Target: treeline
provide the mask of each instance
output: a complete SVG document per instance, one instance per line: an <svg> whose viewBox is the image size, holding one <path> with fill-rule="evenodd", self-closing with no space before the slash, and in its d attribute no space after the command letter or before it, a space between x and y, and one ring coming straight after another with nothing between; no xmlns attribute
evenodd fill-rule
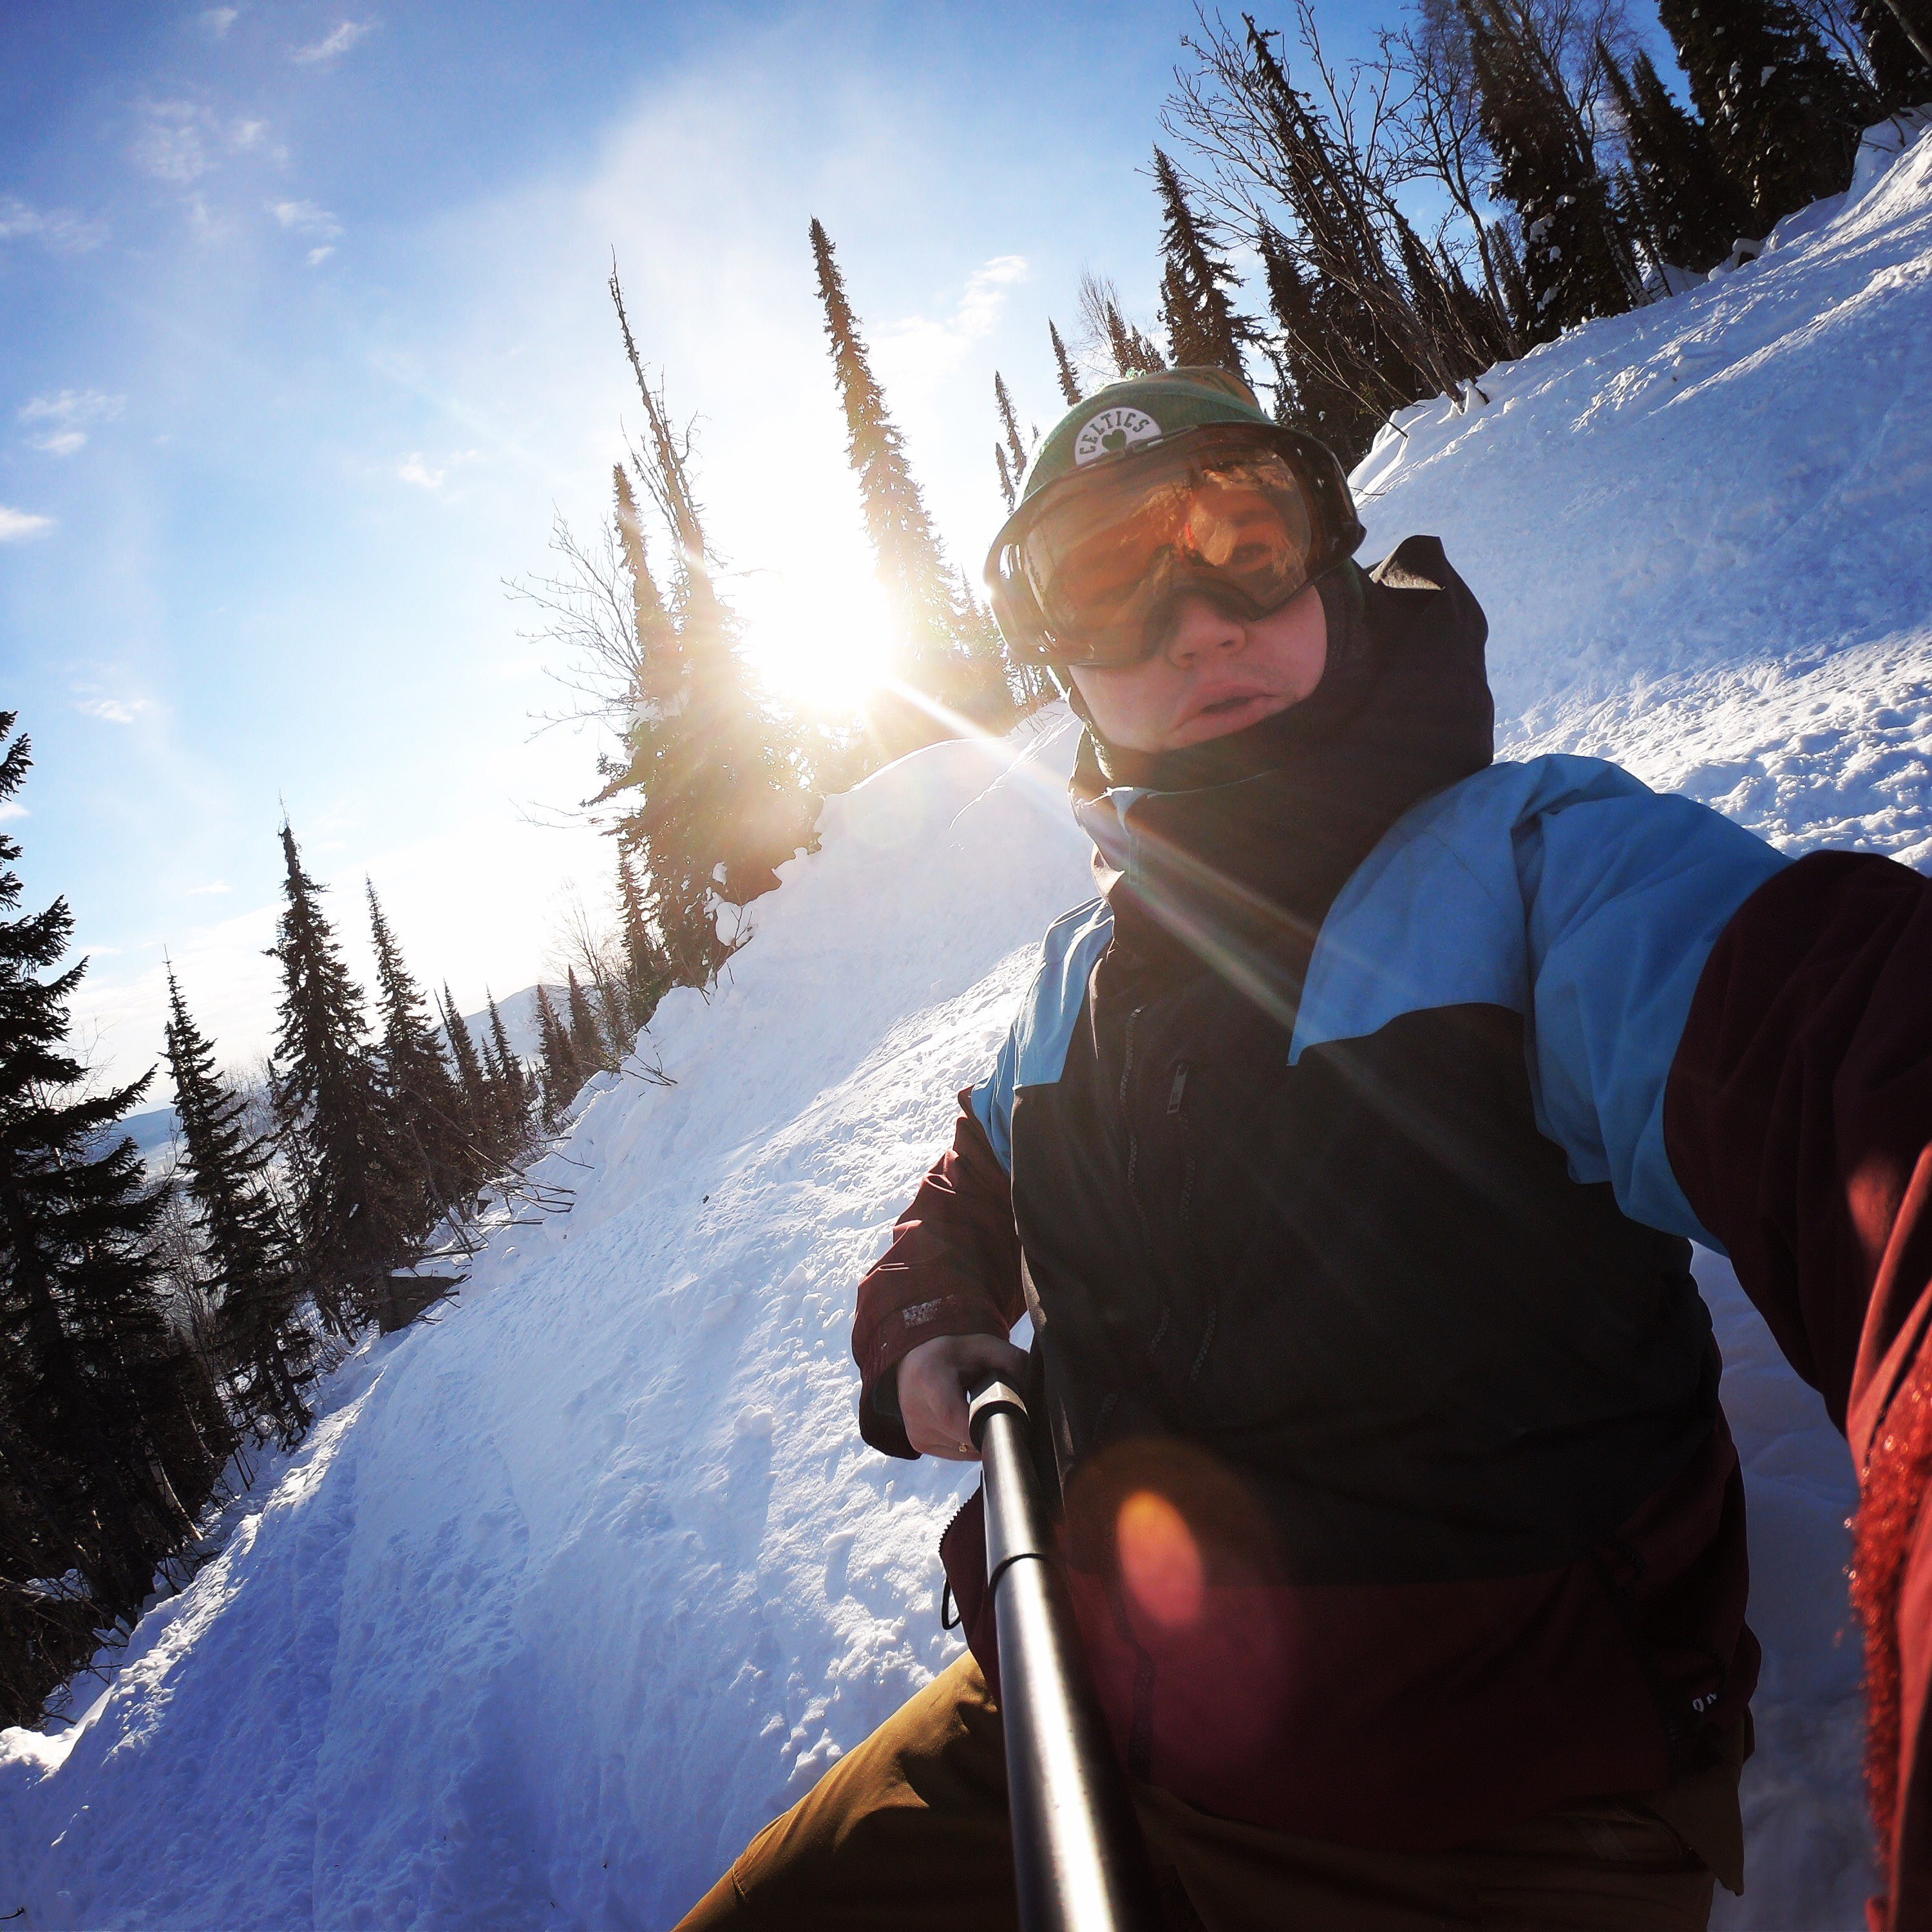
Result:
<svg viewBox="0 0 1932 1932"><path fill-rule="evenodd" d="M140 1611L162 1575L193 1566L196 1522L248 1444L294 1445L310 1423L312 1384L371 1327L399 1328L452 1288L487 1198L559 1206L522 1172L589 1076L622 1064L667 981L656 952L641 947L586 987L570 972L559 1010L538 988L541 1059L526 1068L493 996L482 1041L473 1040L446 986L433 1000L412 976L373 886L366 892L376 976L372 1000L356 982L290 826L283 826L284 905L272 954L281 982L278 1034L259 1080L224 1074L170 962L164 1052L175 1089L176 1162L156 1183L120 1125L156 1077L97 1090L68 1046L70 1001L86 962L60 969L74 923L65 901L22 915L18 843L0 832L0 1724L34 1722L50 1692ZM31 764L30 740L0 712L0 805L20 790Z"/></svg>
<svg viewBox="0 0 1932 1932"><path fill-rule="evenodd" d="M1271 389L1278 418L1318 435L1352 465L1394 411L1431 394L1466 399L1474 377L1578 323L1676 292L1763 236L1780 218L1847 185L1864 127L1932 99L1932 0L1660 0L1660 15L1686 76L1694 113L1673 100L1617 0L1416 0L1403 26L1382 33L1376 58L1339 68L1324 51L1312 0L1296 0L1292 34L1204 16L1162 117L1173 147L1156 146L1150 171L1162 221L1159 326L1144 331L1125 314L1111 281L1086 278L1071 353L1057 322L1048 334L1058 390L1070 406L1085 386L1171 364L1217 364ZM996 475L1010 507L1030 453L1003 376L994 377ZM1233 254L1251 254L1261 312L1245 314ZM1443 210L1424 235L1404 206Z"/></svg>

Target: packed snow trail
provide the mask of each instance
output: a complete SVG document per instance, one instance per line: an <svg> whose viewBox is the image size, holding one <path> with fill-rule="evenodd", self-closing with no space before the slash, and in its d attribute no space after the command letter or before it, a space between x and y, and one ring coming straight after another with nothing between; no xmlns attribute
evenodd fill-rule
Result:
<svg viewBox="0 0 1932 1932"><path fill-rule="evenodd" d="M1004 746L944 745L903 761L827 807L820 851L790 865L716 993L668 999L646 1044L676 1084L607 1076L544 1174L577 1191L570 1215L497 1233L455 1304L345 1366L310 1440L263 1480L223 1556L140 1625L112 1682L65 1731L0 1732L0 1910L23 1927L664 1927L756 1829L953 1653L935 1617L937 1534L969 1478L955 1466L890 1462L859 1443L847 1339L853 1285L948 1130L955 1090L978 1074L1005 1026L1047 920L1091 890L1060 790L1074 734L1052 712ZM1588 328L1483 379L1488 406L1418 405L1358 472L1376 555L1412 530L1438 532L1490 610L1504 749L1586 748L1711 801L1792 849L1854 841L1928 863L1932 817L1932 139L1889 165L1869 154L1846 204L1795 218L1762 260L1676 302ZM1720 1925L1854 1928L1870 1880L1858 1784L1857 1646L1844 1610L1846 1452L1714 1257L1700 1263L1726 1352L1725 1397L1748 1472L1756 1627L1768 1653L1746 1793L1750 1893L1719 1904Z"/></svg>

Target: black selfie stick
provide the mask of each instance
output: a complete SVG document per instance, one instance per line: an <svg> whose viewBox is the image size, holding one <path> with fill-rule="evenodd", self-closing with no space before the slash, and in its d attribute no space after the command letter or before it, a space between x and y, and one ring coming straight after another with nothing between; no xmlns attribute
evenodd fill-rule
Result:
<svg viewBox="0 0 1932 1932"><path fill-rule="evenodd" d="M1025 1404L1010 1384L989 1376L969 1389L969 1430L983 1463L988 1582L996 1615L1006 1761L1022 1932L1158 1932L1163 1922L1129 1786L1085 1664L1027 1441Z"/></svg>

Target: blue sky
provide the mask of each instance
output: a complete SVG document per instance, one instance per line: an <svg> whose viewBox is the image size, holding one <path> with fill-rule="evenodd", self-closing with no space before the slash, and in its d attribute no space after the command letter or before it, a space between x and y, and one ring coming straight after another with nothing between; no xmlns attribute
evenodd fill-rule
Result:
<svg viewBox="0 0 1932 1932"><path fill-rule="evenodd" d="M534 978L570 890L603 890L604 842L538 824L593 788L592 740L532 724L559 698L505 581L543 571L553 514L592 526L636 406L602 284L615 250L644 352L698 428L700 488L760 653L780 665L865 622L869 576L814 296L806 225L826 220L920 476L956 560L974 567L996 520L990 378L1001 368L1029 416L1057 414L1045 319L1070 322L1083 267L1113 274L1144 321L1154 316L1157 218L1144 170L1188 5L740 7L488 1L200 5L9 0L0 31L0 704L19 709L38 757L17 824L31 904L65 892L93 967L77 1011L96 1058L125 1076L158 1051L164 947L227 1059L245 1061L269 1040L279 819L284 806L348 935L361 944L362 877L373 876L417 970L470 1005ZM1323 21L1339 52L1361 50L1383 13L1332 6Z"/></svg>

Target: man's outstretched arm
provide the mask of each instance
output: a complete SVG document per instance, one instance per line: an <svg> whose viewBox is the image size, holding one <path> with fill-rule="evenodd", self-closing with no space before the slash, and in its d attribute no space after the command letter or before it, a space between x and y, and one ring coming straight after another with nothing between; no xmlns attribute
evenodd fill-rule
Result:
<svg viewBox="0 0 1932 1932"><path fill-rule="evenodd" d="M1932 1462L1932 1351L1923 1346L1932 1318L1932 880L1876 856L1821 853L1796 862L1760 887L1733 914L1702 972L1669 1078L1664 1124L1672 1167L1698 1216L1727 1247L1740 1280L1795 1367L1819 1389L1850 1442L1862 1485L1852 1586L1867 1634L1870 1780L1880 1832L1895 1848L1889 1864L1892 1925L1932 1924L1932 1538L1922 1508Z"/></svg>
<svg viewBox="0 0 1932 1932"><path fill-rule="evenodd" d="M962 1426L956 1444L942 1426L962 1369L997 1366L1012 1373L1019 1358L1005 1340L1025 1307L1009 1180L983 1128L963 1094L952 1145L930 1169L913 1202L896 1224L891 1246L859 1283L851 1346L862 1376L859 1422L866 1441L887 1454L906 1458L922 1452L968 1459ZM925 1349L940 1338L958 1338L958 1348ZM916 1350L921 1358L901 1376L901 1365Z"/></svg>

